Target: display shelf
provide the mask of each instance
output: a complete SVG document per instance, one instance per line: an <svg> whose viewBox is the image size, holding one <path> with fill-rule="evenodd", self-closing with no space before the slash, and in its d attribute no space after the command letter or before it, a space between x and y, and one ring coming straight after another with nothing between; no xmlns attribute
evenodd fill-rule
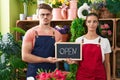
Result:
<svg viewBox="0 0 120 80"><path fill-rule="evenodd" d="M115 50L113 54L113 60L115 63L113 65L113 78L115 79L120 78L120 50Z"/></svg>
<svg viewBox="0 0 120 80"><path fill-rule="evenodd" d="M108 38L110 42L112 49L113 51L115 43L114 40L115 42L115 31L116 23L116 19L110 19L112 18L108 19L100 19L100 24L105 24L105 23L109 25L110 27L111 32L112 30L112 36Z"/></svg>
<svg viewBox="0 0 120 80"><path fill-rule="evenodd" d="M119 39L120 33L120 19L116 19L116 24L117 26L115 30L116 31L115 36L115 47L120 50L120 37Z"/></svg>
<svg viewBox="0 0 120 80"><path fill-rule="evenodd" d="M114 61L113 68L113 72L114 70L113 75L113 79L116 80L120 80L120 37L119 39L120 33L120 18L117 18L116 21L115 34L115 46L113 56L113 63Z"/></svg>
<svg viewBox="0 0 120 80"><path fill-rule="evenodd" d="M39 25L39 21L37 20L17 20L16 25L16 26L21 28L26 31L31 28L37 25ZM54 27L56 26L54 25L71 25L72 20L59 20L55 21L57 20L52 20L51 22L51 26ZM22 36L20 33L16 32L16 40L18 40L22 39L23 34Z"/></svg>

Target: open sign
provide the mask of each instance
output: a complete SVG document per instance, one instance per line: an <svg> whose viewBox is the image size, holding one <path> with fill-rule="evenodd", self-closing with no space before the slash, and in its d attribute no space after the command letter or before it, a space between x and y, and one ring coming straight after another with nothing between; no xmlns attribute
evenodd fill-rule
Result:
<svg viewBox="0 0 120 80"><path fill-rule="evenodd" d="M58 59L62 59L63 60L67 58L70 58L74 60L82 60L82 45L81 47L82 44L81 43L69 42L58 42L56 43L55 44L55 57Z"/></svg>

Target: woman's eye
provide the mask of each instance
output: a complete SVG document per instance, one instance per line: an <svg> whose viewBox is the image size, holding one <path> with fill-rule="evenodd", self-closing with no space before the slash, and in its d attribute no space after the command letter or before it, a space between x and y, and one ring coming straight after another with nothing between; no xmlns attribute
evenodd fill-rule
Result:
<svg viewBox="0 0 120 80"><path fill-rule="evenodd" d="M89 23L91 23L91 21L86 21Z"/></svg>
<svg viewBox="0 0 120 80"><path fill-rule="evenodd" d="M96 19L94 22L93 20L93 23L97 23Z"/></svg>

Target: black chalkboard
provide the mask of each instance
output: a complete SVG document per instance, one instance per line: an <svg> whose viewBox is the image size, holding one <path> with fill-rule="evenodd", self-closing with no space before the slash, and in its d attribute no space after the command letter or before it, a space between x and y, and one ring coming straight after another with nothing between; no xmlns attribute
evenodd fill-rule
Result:
<svg viewBox="0 0 120 80"><path fill-rule="evenodd" d="M66 58L70 58L74 60L82 60L82 46L81 45L83 44L72 42L58 42L56 43L55 44L55 57L58 59L65 60Z"/></svg>

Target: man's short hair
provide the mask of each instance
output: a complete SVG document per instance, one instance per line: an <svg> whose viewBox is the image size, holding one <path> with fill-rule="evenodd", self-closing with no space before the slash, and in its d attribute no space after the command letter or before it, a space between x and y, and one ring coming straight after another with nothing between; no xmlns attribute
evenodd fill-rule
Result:
<svg viewBox="0 0 120 80"><path fill-rule="evenodd" d="M38 10L42 9L46 9L50 11L51 13L52 11L52 7L50 5L43 3L38 5Z"/></svg>

